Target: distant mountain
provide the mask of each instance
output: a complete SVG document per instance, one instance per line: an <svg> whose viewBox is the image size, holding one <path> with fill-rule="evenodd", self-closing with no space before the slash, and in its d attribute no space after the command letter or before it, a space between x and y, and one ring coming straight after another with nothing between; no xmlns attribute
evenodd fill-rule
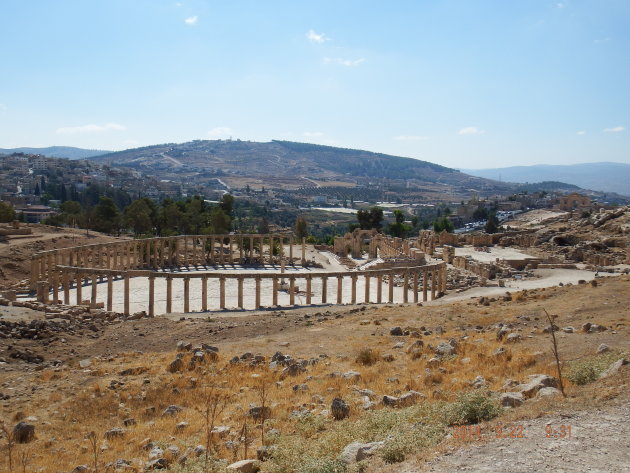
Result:
<svg viewBox="0 0 630 473"><path fill-rule="evenodd" d="M110 153L92 158L97 162L134 167L140 171L190 175L195 172L206 175L225 176L229 178L242 177L253 177L268 181L290 178L333 180L352 180L366 184L372 181L384 179L399 180L416 180L419 184L430 183L437 185L452 185L462 188L476 190L495 190L505 185L465 174L457 170L417 159L389 155L360 150L285 141L257 142L234 140L196 140L179 144L170 143Z"/></svg>
<svg viewBox="0 0 630 473"><path fill-rule="evenodd" d="M10 149L0 149L0 153L5 154L19 153L32 154L39 154L50 157L65 158L76 160L81 159L85 159L108 153L111 151L101 150L94 150L62 146L51 146L53 147L35 148L26 147Z"/></svg>
<svg viewBox="0 0 630 473"><path fill-rule="evenodd" d="M578 186L582 188L605 192L613 192L630 197L630 164L606 162L569 165L544 165L522 166L488 169L466 169L461 171L475 176L503 181L521 183L547 181L560 181Z"/></svg>

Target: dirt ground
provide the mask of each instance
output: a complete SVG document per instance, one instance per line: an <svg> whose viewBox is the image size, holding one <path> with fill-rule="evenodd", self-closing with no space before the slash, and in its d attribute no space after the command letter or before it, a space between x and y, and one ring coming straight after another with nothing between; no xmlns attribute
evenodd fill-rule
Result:
<svg viewBox="0 0 630 473"><path fill-rule="evenodd" d="M37 224L26 224L25 226L32 229L32 235L11 236L5 241L0 241L0 289L8 289L27 285L24 280L30 275L30 264L31 256L35 252L81 245L103 243L118 240L112 237L95 232L69 228L60 228Z"/></svg>
<svg viewBox="0 0 630 473"><path fill-rule="evenodd" d="M340 370L351 369L354 355L370 338L381 344L389 339L389 327L396 325L442 327L446 333L457 333L463 336L490 330L498 322L508 322L522 337L520 348L534 353L541 367L552 366L549 335L541 332L545 325L542 309L558 316L556 322L559 327L574 326L575 333L558 332L560 353L564 362L594 354L602 342L616 351L628 353L630 349L630 290L630 276L622 275L598 280L597 287L586 284L532 290L512 301L497 300L485 306L476 298L430 306L409 305L315 307L281 311L213 313L204 318L179 315L108 324L102 323L82 324L71 333L54 333L39 340L0 338L0 400L0 418L11 419L18 412L38 418L43 430L56 400L68 399L100 379L109 380L104 373L124 368L128 356L136 364L151 364L163 359L163 354L172 353L178 340L216 345L227 358L246 352L260 353L268 357L278 350L289 351L296 357L314 357L323 352L333 357L333 366ZM539 432L549 422L570 421L574 431L573 439L564 443L539 435L517 441L493 440L477 445L453 445L446 441L441 447L447 455L409 460L390 469L384 465L370 471L504 471L509 472L542 471L552 467L562 471L578 471L577 466L588 460L592 471L621 471L616 466L627 464L627 416L627 407L620 407L620 400L628 398L628 390L616 383L617 393L609 399L600 400L596 411L588 408L588 395L583 403L550 405L539 413L540 418L528 422L526 430ZM9 307L0 307L0 320L42 320L43 313ZM42 371L55 366L64 366L64 379L41 382ZM28 351L44 359L42 363L29 363L12 357L12 353ZM608 329L599 333L582 333L579 329L586 321L603 325ZM104 368L92 371L79 368L78 361L86 359L96 361ZM578 390L571 395L576 399L584 398L585 394ZM567 460L571 452L582 452L578 457ZM627 388L628 370L624 370L624 382ZM396 369L401 360L391 364L392 372ZM599 459L607 451L605 463ZM522 412L526 418L532 412Z"/></svg>

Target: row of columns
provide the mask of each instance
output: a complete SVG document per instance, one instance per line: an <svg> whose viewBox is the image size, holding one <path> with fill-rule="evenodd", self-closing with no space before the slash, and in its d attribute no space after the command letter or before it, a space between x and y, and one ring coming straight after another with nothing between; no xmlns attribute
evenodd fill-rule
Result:
<svg viewBox="0 0 630 473"><path fill-rule="evenodd" d="M395 276L402 276L403 302L419 302L421 292L423 301L429 300L429 290L432 301L438 294L446 292L446 264L440 264L416 269L382 271L374 272L335 274L317 273L300 276L296 275L274 275L269 277L272 281L272 306L278 306L278 295L283 277L288 279L289 306L294 306L296 294L296 279L304 279L306 283L305 291L306 305L313 305L312 288L312 280L320 277L322 284L320 303L325 304L329 303L328 296L328 279L337 278L336 304L342 304L344 291L343 278L350 276L351 304L357 304L357 282L360 277L365 278L363 302L383 303L383 283L388 285L387 302L394 303ZM76 290L76 305L83 304L83 284L86 280L91 288L89 303L92 308L97 306L97 287L99 280L107 280L106 310L111 311L113 306L113 283L116 276L124 278L123 293L123 312L128 316L130 312L130 272L118 274L111 272L102 276L93 271L84 273L80 272L62 271L61 280L54 278L52 285L52 301L48 301L51 287L47 281L40 281L38 285L38 299L43 302L58 303L60 287L63 293L63 304L70 305L70 290L74 283ZM237 279L237 305L239 309L244 309L244 278L255 278L255 309L261 309L261 275L220 275L219 280L219 309L226 309L226 279ZM184 281L183 312L190 312L190 281L192 277L201 278L202 311L208 311L208 274L181 277ZM148 273L149 286L148 295L148 312L150 316L155 315L155 273ZM157 276L166 278L166 313L173 313L173 275ZM371 294L372 279L376 288L376 298Z"/></svg>
<svg viewBox="0 0 630 473"><path fill-rule="evenodd" d="M306 264L305 238L298 243L291 236L277 235L219 235L185 236L145 239L68 248L50 251L33 256L31 263L31 280L33 290L37 281L51 278L56 265L117 270L125 270L141 268L151 268L158 269L163 267L190 266L243 263L256 261L263 264L273 264L277 259L274 254L274 245L279 244L279 257L283 263L285 259L284 245L288 243L289 249L289 265L293 262L294 248L297 244L301 245L301 265Z"/></svg>

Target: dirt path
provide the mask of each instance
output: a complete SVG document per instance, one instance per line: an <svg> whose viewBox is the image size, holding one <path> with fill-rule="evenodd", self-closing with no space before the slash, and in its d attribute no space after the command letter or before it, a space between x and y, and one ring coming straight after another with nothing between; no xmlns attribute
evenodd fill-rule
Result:
<svg viewBox="0 0 630 473"><path fill-rule="evenodd" d="M517 473L546 472L587 472L597 473L630 472L630 405L623 405L588 411L568 412L528 421L521 422L526 438L504 439L496 439L493 432L490 436L491 440L484 444L460 449L441 457L419 470L405 470L406 473L487 472ZM546 429L548 425L558 432L561 425L571 426L571 438L547 438Z"/></svg>

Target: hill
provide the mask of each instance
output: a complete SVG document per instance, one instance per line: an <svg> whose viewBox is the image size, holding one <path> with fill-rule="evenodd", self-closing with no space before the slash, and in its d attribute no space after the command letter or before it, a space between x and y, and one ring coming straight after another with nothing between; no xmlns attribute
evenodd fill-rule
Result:
<svg viewBox="0 0 630 473"><path fill-rule="evenodd" d="M234 183L235 179L251 178L268 187L281 187L292 180L301 182L301 186L326 186L344 184L365 185L384 180L405 181L416 186L431 184L447 191L447 186L454 186L461 190L486 191L490 192L510 188L511 184L504 184L468 175L460 171L417 159L395 156L367 151L284 141L259 142L222 140L196 140L191 142L176 144L171 143L110 153L92 158L98 162L131 167L147 172L159 173L165 176L199 175L219 177L238 188L240 183Z"/></svg>
<svg viewBox="0 0 630 473"><path fill-rule="evenodd" d="M51 147L40 148L26 147L7 149L0 149L0 154L24 153L27 154L39 154L50 157L65 158L76 160L81 159L85 159L108 153L111 151L101 150L94 150L63 146L53 146Z"/></svg>
<svg viewBox="0 0 630 473"><path fill-rule="evenodd" d="M605 162L591 163L569 165L540 165L485 169L466 169L461 171L472 175L489 179L521 183L545 181L560 181L572 184L587 189L605 192L613 192L624 195L630 196L630 164Z"/></svg>

